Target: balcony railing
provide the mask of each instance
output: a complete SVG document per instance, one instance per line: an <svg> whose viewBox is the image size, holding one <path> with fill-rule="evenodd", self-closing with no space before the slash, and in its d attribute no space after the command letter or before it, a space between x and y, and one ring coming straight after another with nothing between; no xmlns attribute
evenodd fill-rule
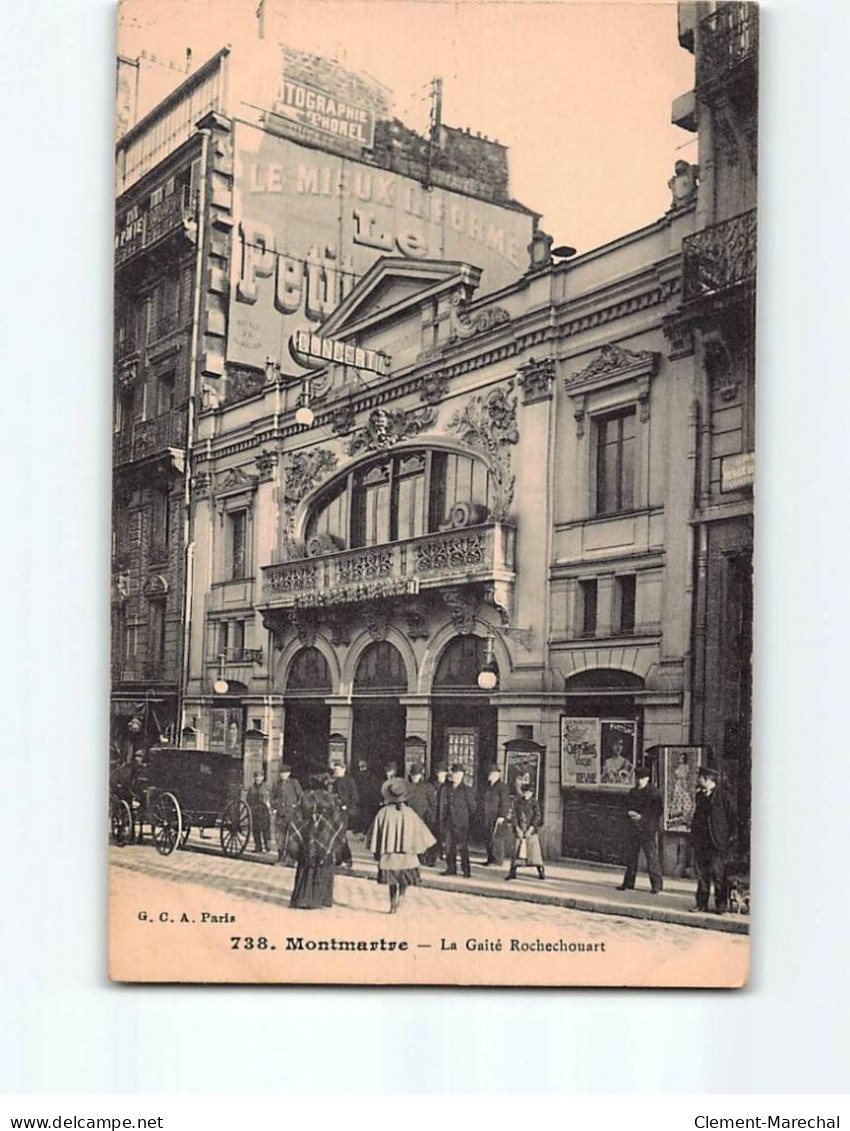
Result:
<svg viewBox="0 0 850 1131"><path fill-rule="evenodd" d="M170 449L185 449L187 420L185 412L171 411L153 419L130 424L115 437L113 453L114 457L114 464L118 465L161 454Z"/></svg>
<svg viewBox="0 0 850 1131"><path fill-rule="evenodd" d="M476 581L513 581L515 573L515 529L503 524L488 524L433 534L374 547L345 551L263 567L263 601L268 607L323 606L354 603L387 596L399 596L425 588Z"/></svg>
<svg viewBox="0 0 850 1131"><path fill-rule="evenodd" d="M710 85L724 82L745 63L758 61L758 4L729 0L699 22L699 47L697 57L697 86L703 88Z"/></svg>
<svg viewBox="0 0 850 1131"><path fill-rule="evenodd" d="M756 256L757 240L756 211L752 210L689 236L683 242L683 299L687 302L725 292L732 288L754 280L756 276Z"/></svg>

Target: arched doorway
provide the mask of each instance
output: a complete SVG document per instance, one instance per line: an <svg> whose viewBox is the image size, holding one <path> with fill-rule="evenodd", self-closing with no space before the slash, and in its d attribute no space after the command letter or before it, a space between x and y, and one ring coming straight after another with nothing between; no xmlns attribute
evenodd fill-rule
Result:
<svg viewBox="0 0 850 1131"><path fill-rule="evenodd" d="M434 762L462 762L466 768L465 781L477 792L486 781L486 768L489 763L496 761L498 711L490 705L488 693L480 691L477 678L485 664L485 640L475 635L463 635L451 640L442 653L436 667L432 688L432 758Z"/></svg>
<svg viewBox="0 0 850 1131"><path fill-rule="evenodd" d="M352 765L363 759L374 774L382 779L384 766L388 760L397 760L400 773L403 772L406 710L398 701L398 697L408 692L407 673L403 659L397 648L389 640L370 643L359 658L353 683Z"/></svg>
<svg viewBox="0 0 850 1131"><path fill-rule="evenodd" d="M331 675L326 659L316 647L304 647L295 656L288 672L285 693L284 761L292 765L294 776L303 782L313 773L327 769L330 728L330 710L324 699L332 693Z"/></svg>
<svg viewBox="0 0 850 1131"><path fill-rule="evenodd" d="M567 857L619 863L624 859L628 831L623 808L624 796L634 783L634 767L643 749L643 725L642 710L635 696L644 690L644 681L633 673L617 669L592 669L578 673L566 681L563 731L581 751L566 766L567 773L574 769L574 778L564 778L562 852Z"/></svg>

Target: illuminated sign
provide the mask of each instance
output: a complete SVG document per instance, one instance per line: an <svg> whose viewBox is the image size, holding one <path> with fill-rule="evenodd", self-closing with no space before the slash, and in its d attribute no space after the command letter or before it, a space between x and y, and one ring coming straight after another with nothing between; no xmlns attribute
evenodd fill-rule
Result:
<svg viewBox="0 0 850 1131"><path fill-rule="evenodd" d="M428 191L414 178L381 169L354 159L313 149L239 121L234 125L234 218L227 351L227 361L263 369L268 356L285 358L292 335L302 328L314 334L380 256L389 256L469 263L482 269L481 294L509 285L525 271L532 230L532 214L435 187Z"/></svg>
<svg viewBox="0 0 850 1131"><path fill-rule="evenodd" d="M389 375L391 364L390 358L379 352L369 349L361 349L330 338L325 338L305 330L299 330L291 337L289 345L290 352L296 362L306 368L319 368L330 362L353 366L355 368L368 370L384 376Z"/></svg>
<svg viewBox="0 0 850 1131"><path fill-rule="evenodd" d="M358 143L362 148L372 148L374 141L374 114L365 108L341 100L332 94L283 76L274 106L276 113L322 133Z"/></svg>

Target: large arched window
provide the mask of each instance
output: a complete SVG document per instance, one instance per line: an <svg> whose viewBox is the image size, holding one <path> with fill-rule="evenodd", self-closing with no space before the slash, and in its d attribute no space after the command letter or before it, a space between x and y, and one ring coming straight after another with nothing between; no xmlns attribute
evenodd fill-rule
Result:
<svg viewBox="0 0 850 1131"><path fill-rule="evenodd" d="M313 507L306 526L306 545L309 554L332 552L336 549L364 547L417 537L454 526L464 526L486 521L492 500L493 489L487 465L475 456L438 450L424 449L385 455L355 468L329 485Z"/></svg>
<svg viewBox="0 0 850 1131"><path fill-rule="evenodd" d="M407 673L403 658L397 648L389 641L379 641L368 645L359 659L354 680L354 691L360 693L403 693L407 691Z"/></svg>
<svg viewBox="0 0 850 1131"><path fill-rule="evenodd" d="M439 658L434 677L433 684L434 693L460 693L479 692L478 676L485 664L485 641L480 637L473 635L465 635L454 638L446 647Z"/></svg>
<svg viewBox="0 0 850 1131"><path fill-rule="evenodd" d="M330 694L332 690L331 676L326 659L316 647L304 647L295 655L289 670L286 685L287 694Z"/></svg>

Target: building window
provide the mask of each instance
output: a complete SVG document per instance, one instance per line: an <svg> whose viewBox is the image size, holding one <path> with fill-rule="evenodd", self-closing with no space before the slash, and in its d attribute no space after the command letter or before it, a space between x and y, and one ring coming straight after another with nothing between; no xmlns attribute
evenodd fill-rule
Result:
<svg viewBox="0 0 850 1131"><path fill-rule="evenodd" d="M228 517L229 527L229 579L233 580L242 579L248 576L247 531L247 510L238 510L230 513Z"/></svg>
<svg viewBox="0 0 850 1131"><path fill-rule="evenodd" d="M590 637L595 636L597 624L597 580L579 581L581 635Z"/></svg>
<svg viewBox="0 0 850 1131"><path fill-rule="evenodd" d="M381 459L358 468L329 487L313 509L306 530L306 541L323 540L326 547L349 548L374 546L392 541L410 539L458 525L470 525L487 521L492 495L491 476L485 463L476 457L441 451L416 451Z"/></svg>
<svg viewBox="0 0 850 1131"><path fill-rule="evenodd" d="M241 661L245 646L245 622L240 620L236 620L229 622L228 645L227 655L230 662L236 662Z"/></svg>
<svg viewBox="0 0 850 1131"><path fill-rule="evenodd" d="M634 632L635 626L636 580L636 575L627 575L616 579L617 609L617 621L618 631L622 634L630 634Z"/></svg>
<svg viewBox="0 0 850 1131"><path fill-rule="evenodd" d="M165 488L156 492L154 497L153 516L153 542L156 547L163 549L168 546L171 520L171 498L169 488Z"/></svg>
<svg viewBox="0 0 850 1131"><path fill-rule="evenodd" d="M175 372L173 371L160 375L157 379L157 415L160 416L168 412L173 408L175 387Z"/></svg>
<svg viewBox="0 0 850 1131"><path fill-rule="evenodd" d="M161 600L150 601L149 612L147 657L149 662L155 665L160 665L164 662L165 654L165 602Z"/></svg>
<svg viewBox="0 0 850 1131"><path fill-rule="evenodd" d="M216 660L227 656L228 644L228 625L226 621L218 624L216 628L216 640L215 644L216 650Z"/></svg>
<svg viewBox="0 0 850 1131"><path fill-rule="evenodd" d="M125 626L124 635L124 660L126 665L130 667L134 666L136 656L138 647L138 627L133 624Z"/></svg>
<svg viewBox="0 0 850 1131"><path fill-rule="evenodd" d="M596 421L596 514L603 515L630 510L634 504L634 477L636 430L636 415L633 409L601 418Z"/></svg>

